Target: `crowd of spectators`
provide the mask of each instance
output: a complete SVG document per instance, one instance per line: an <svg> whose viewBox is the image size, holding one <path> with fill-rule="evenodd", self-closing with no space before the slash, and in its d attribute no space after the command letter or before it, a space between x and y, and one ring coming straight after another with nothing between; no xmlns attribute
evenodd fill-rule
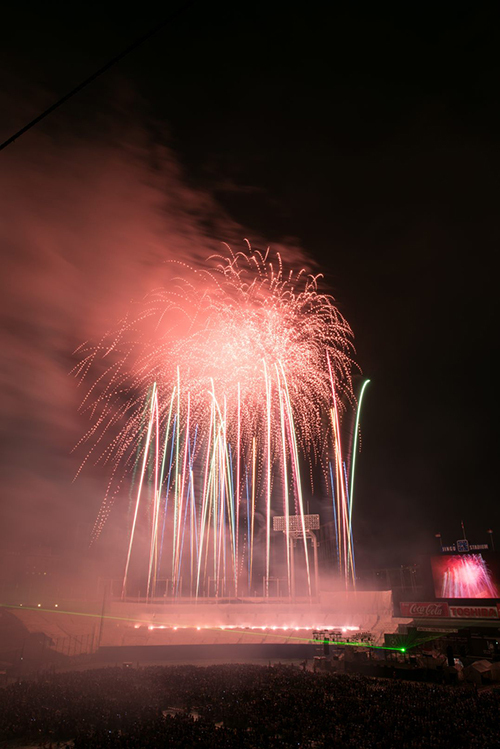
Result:
<svg viewBox="0 0 500 749"><path fill-rule="evenodd" d="M463 748L500 747L500 694L494 691L479 693L471 687L457 688L352 675L313 672L294 666L264 666L231 664L205 667L187 666L100 669L56 674L33 681L19 681L0 690L0 746L19 744L45 745L69 742L77 749L146 749L150 747L228 747L269 749L288 747L354 747L358 749Z"/></svg>

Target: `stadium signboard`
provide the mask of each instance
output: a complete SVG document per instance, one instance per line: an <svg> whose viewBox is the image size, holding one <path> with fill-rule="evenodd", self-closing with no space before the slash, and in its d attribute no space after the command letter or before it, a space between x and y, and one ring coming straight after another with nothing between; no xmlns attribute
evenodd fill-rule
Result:
<svg viewBox="0 0 500 749"><path fill-rule="evenodd" d="M500 619L500 603L493 605L457 605L446 602L433 602L400 602L400 612L402 617L427 618L440 618L469 619Z"/></svg>
<svg viewBox="0 0 500 749"><path fill-rule="evenodd" d="M472 618L483 619L499 618L499 610L498 606L488 606L480 605L462 606L464 605L455 606L449 605L450 616L453 618L463 618L468 619Z"/></svg>
<svg viewBox="0 0 500 749"><path fill-rule="evenodd" d="M448 617L449 615L448 604L444 602L401 602L401 616L426 618L435 617Z"/></svg>
<svg viewBox="0 0 500 749"><path fill-rule="evenodd" d="M485 551L489 550L489 544L470 544L467 540L463 539L461 540L457 540L457 542L450 545L445 546L441 546L441 552L446 553L454 553L458 552L463 553L467 553L473 551Z"/></svg>
<svg viewBox="0 0 500 749"><path fill-rule="evenodd" d="M316 514L314 515L288 515L288 530L293 533L301 532L311 530L318 530L320 527L320 516ZM286 516L273 516L273 530L286 532L287 528L287 520Z"/></svg>
<svg viewBox="0 0 500 749"><path fill-rule="evenodd" d="M419 632L431 632L447 634L458 634L459 630L458 628L445 627L441 627L436 625L430 626L420 626L415 628Z"/></svg>

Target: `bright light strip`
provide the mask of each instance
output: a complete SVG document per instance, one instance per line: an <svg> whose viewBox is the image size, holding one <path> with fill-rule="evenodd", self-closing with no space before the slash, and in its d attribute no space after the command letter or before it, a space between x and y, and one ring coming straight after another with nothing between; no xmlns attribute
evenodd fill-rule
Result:
<svg viewBox="0 0 500 749"><path fill-rule="evenodd" d="M352 632L359 631L360 627L352 626L328 625L299 625L301 626L289 625L215 625L211 626L207 625L200 626L194 625L156 625L143 623L141 624L134 624L135 629L140 628L142 626L147 626L148 630L166 630L191 629L195 629L199 631L202 629L209 629L218 630L224 632L227 630L236 631L255 630L268 631L275 631L279 630L286 631L292 630L299 631L340 631L345 632L350 631Z"/></svg>

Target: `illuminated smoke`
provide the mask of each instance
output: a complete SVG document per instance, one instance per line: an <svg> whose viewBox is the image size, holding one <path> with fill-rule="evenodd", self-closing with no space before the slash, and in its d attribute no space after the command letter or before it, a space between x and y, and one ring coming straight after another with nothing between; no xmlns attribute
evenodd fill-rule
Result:
<svg viewBox="0 0 500 749"><path fill-rule="evenodd" d="M311 567L307 548L301 464L317 461L332 480L339 564L345 579L354 578L354 569L348 477L340 439L340 423L343 400L352 401L351 372L352 332L330 296L318 291L318 277L284 270L279 253L273 259L249 248L247 252L209 258L204 271L178 263L179 274L169 279L168 285L152 291L136 311L96 345L82 345L76 374L83 379L93 372L92 384L81 406L90 413L92 425L82 441L91 445L84 463L92 456L111 466L111 479L93 531L94 540L99 536L128 468L135 479L131 529L123 586L125 596L129 566L142 505L149 504L150 542L148 565L148 595L154 595L163 555L168 548L171 592L181 594L181 578L189 580L189 594L198 596L211 577L215 595L238 594L242 588L252 591L257 516L265 517L265 595L270 592L272 515L281 513L286 519L286 558L289 592L292 585L289 516L299 515L309 596L311 592Z"/></svg>

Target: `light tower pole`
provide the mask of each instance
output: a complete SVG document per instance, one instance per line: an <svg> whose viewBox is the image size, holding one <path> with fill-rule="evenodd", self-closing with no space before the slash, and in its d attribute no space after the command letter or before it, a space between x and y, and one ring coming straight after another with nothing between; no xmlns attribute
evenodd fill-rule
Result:
<svg viewBox="0 0 500 749"><path fill-rule="evenodd" d="M318 542L313 530L319 530L320 526L320 520L319 515L292 515L288 516L273 516L273 531L282 531L286 537L286 543L290 543L290 596L293 601L295 598L295 557L294 548L297 539L302 538L305 540L308 538L312 540L314 561L314 581L315 579L314 591L315 597L319 598Z"/></svg>
<svg viewBox="0 0 500 749"><path fill-rule="evenodd" d="M493 536L493 530L491 529L490 528L487 532L489 536L489 541L491 550L495 552L495 548Z"/></svg>

